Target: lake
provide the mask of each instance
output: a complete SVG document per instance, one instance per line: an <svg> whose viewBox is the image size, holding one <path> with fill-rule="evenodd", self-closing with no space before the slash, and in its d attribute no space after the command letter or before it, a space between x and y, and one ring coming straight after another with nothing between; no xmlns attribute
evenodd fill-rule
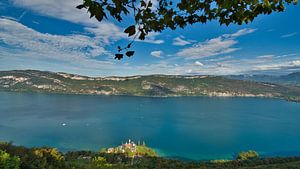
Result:
<svg viewBox="0 0 300 169"><path fill-rule="evenodd" d="M47 146L56 147L63 151L72 150L99 150L104 147L117 146L128 139L145 141L147 145L155 149L161 156L195 160L218 159L231 159L235 153L244 150L254 149L263 155L274 156L300 155L300 103L289 102L277 99L253 98L232 98L198 97L155 98L120 96L95 96L73 95L44 94L0 92L0 140L12 141L16 144L28 146Z"/></svg>

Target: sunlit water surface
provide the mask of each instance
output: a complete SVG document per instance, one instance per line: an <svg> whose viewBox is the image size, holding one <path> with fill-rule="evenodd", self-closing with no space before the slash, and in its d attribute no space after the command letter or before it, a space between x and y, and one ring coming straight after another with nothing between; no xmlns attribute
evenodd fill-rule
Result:
<svg viewBox="0 0 300 169"><path fill-rule="evenodd" d="M72 150L98 150L104 147L116 146L129 139L145 141L148 146L155 148L158 153L163 156L202 160L207 159L231 159L235 153L244 150L253 149L264 155L273 156L300 155L300 103L296 103L275 99L251 98L231 98L197 97L159 98L116 96L97 96L42 94L20 93L0 92L0 140L12 141L16 144L28 146L49 146L56 147L63 151Z"/></svg>

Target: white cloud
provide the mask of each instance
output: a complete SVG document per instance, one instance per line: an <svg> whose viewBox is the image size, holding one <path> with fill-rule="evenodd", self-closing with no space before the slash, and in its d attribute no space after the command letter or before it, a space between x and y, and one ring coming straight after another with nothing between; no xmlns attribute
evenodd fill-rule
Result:
<svg viewBox="0 0 300 169"><path fill-rule="evenodd" d="M38 32L19 23L15 21L7 19L0 19L0 40L6 44L12 46L16 48L21 48L28 51L36 52L39 54L43 53L51 56L52 57L56 57L54 56L60 57L60 55L65 54L84 57L96 57L107 53L107 51L94 39L90 37L81 35L69 35L65 36L59 35L53 35L45 33L45 34Z"/></svg>
<svg viewBox="0 0 300 169"><path fill-rule="evenodd" d="M77 9L76 6L82 3L82 0L12 0L13 4L17 6L29 9L38 13L42 15L64 20L74 23L83 25L86 27L85 30L95 35L96 39L100 40L104 43L108 44L112 41L123 39L127 39L128 37L123 31L124 28L119 27L113 23L103 20L102 22L98 22L95 18L90 19L89 14L86 10L82 9L82 10ZM154 34L149 35L146 40L141 42L159 44L164 43L164 40L158 40L154 37L159 34L152 33ZM156 5L155 1L152 2Z"/></svg>
<svg viewBox="0 0 300 169"><path fill-rule="evenodd" d="M271 59L275 57L275 55L260 55L262 56L258 56L255 58L262 59Z"/></svg>
<svg viewBox="0 0 300 169"><path fill-rule="evenodd" d="M152 32L148 33L148 34L144 40L136 39L137 42L144 42L154 44L163 44L164 42L164 40L158 39L157 40L157 36L161 33L155 32Z"/></svg>
<svg viewBox="0 0 300 169"><path fill-rule="evenodd" d="M19 21L17 19L9 16L0 16L0 19L9 19L7 20Z"/></svg>
<svg viewBox="0 0 300 169"><path fill-rule="evenodd" d="M286 72L292 72L289 70L300 70L300 63L299 56L294 58L285 58L277 57L275 54L271 61L271 63L269 59L263 59L259 58L251 59L244 59L226 62L224 62L228 64L235 69L239 68L241 72L245 73L246 72L273 72L281 73Z"/></svg>
<svg viewBox="0 0 300 169"><path fill-rule="evenodd" d="M274 70L278 70L284 65L280 64L272 64L268 65L263 65L255 66L254 71L256 70L257 71Z"/></svg>
<svg viewBox="0 0 300 169"><path fill-rule="evenodd" d="M109 44L111 40L112 41L116 41L122 38L127 38L126 34L123 33L120 29L120 28L115 25L111 23L106 23L104 24L100 24L96 27L86 27L85 30L94 34L96 39L100 40L106 44Z"/></svg>
<svg viewBox="0 0 300 169"><path fill-rule="evenodd" d="M223 56L225 57L220 57L207 60L207 61L214 62L226 60L233 58L232 56Z"/></svg>
<svg viewBox="0 0 300 169"><path fill-rule="evenodd" d="M187 59L198 59L200 58L214 56L222 54L234 52L235 51L239 49L237 48L230 48L238 42L232 39L225 39L221 37L218 37L218 38L207 40L209 41L199 43L194 45L191 47L183 49L176 54L179 56L184 57Z"/></svg>
<svg viewBox="0 0 300 169"><path fill-rule="evenodd" d="M196 61L195 64L197 66L203 66L204 64L199 61Z"/></svg>
<svg viewBox="0 0 300 169"><path fill-rule="evenodd" d="M66 67L70 66L80 68L100 68L107 69L112 67L113 63L104 60L111 55L101 44L91 37L82 35L68 35L64 36L60 35L54 35L46 33L40 33L17 22L12 20L2 18L0 21L0 42L6 45L1 45L1 50L0 54L5 61L5 66L11 66L13 67L34 65L36 67L41 67L47 65L56 65L56 67L49 68L52 70L58 68L57 65L62 65ZM105 57L101 57L102 61L94 59L97 57L102 56L105 55ZM15 62L16 65L11 65Z"/></svg>
<svg viewBox="0 0 300 169"><path fill-rule="evenodd" d="M294 72L300 70L300 56L298 55L294 57L277 57L277 55L273 56L271 63L269 59L254 58L244 59L226 60L222 60L218 62L208 63L200 67L195 64L186 64L181 66L180 69L182 73L189 69L193 71L188 74L204 74L219 75L238 74L242 74L255 73L253 74L262 73L289 73ZM290 55L289 53L285 55Z"/></svg>
<svg viewBox="0 0 300 169"><path fill-rule="evenodd" d="M90 26L95 27L100 23L97 23L95 19L89 19L89 15L86 11L77 9L76 6L82 3L84 1L80 0L28 0L10 0L12 1L14 5L32 10L42 15L61 19L75 23L79 23L84 25L88 25Z"/></svg>
<svg viewBox="0 0 300 169"><path fill-rule="evenodd" d="M298 32L295 32L287 34L281 36L281 38L287 38L292 37L298 34Z"/></svg>
<svg viewBox="0 0 300 169"><path fill-rule="evenodd" d="M195 44L191 47L185 48L178 52L177 55L183 57L187 59L197 59L205 57L215 56L219 55L233 52L239 50L239 48L232 47L238 43L236 39L237 37L252 33L256 30L254 29L242 29L235 33L231 34L225 34L216 38L211 39L204 42L202 42Z"/></svg>
<svg viewBox="0 0 300 169"><path fill-rule="evenodd" d="M144 2L149 3L149 1L151 1L152 5L151 10L155 10L159 7L159 3L158 0L146 0L146 1Z"/></svg>
<svg viewBox="0 0 300 169"><path fill-rule="evenodd" d="M147 38L144 40L139 40L139 42L143 42L155 44L163 44L164 42L164 40L151 38Z"/></svg>
<svg viewBox="0 0 300 169"><path fill-rule="evenodd" d="M297 53L292 53L290 54L285 54L276 56L276 58L280 58L289 57L299 56L298 55Z"/></svg>
<svg viewBox="0 0 300 169"><path fill-rule="evenodd" d="M245 35L250 34L256 31L256 29L245 28L247 29L242 29L235 33L231 34L227 34L223 35L224 37L233 38L237 38L237 37Z"/></svg>
<svg viewBox="0 0 300 169"><path fill-rule="evenodd" d="M193 71L192 69L191 69L189 69L185 72L189 74L194 72Z"/></svg>
<svg viewBox="0 0 300 169"><path fill-rule="evenodd" d="M157 50L159 51L152 51L150 54L155 57L160 58L162 57L163 51Z"/></svg>
<svg viewBox="0 0 300 169"><path fill-rule="evenodd" d="M184 39L184 37L182 36L178 37L177 37L173 39L173 43L172 44L176 46L183 46L191 44L193 41Z"/></svg>
<svg viewBox="0 0 300 169"><path fill-rule="evenodd" d="M8 19L0 19L0 41L6 45L0 45L0 70L15 69L37 69L53 71L61 71L95 76L112 75L156 74L207 74L214 75L237 74L254 71L279 71L287 69L299 70L300 64L300 59L298 54L287 54L283 56L294 56L292 57L280 57L274 56L271 64L269 60L259 58L234 60L228 60L232 57L217 58L211 63L204 64L199 61L181 62L183 58L178 56L176 60L160 60L156 63L140 65L130 64L98 60L94 57L109 54L101 44L91 37L82 35L66 35L66 36L43 33L38 32L19 23ZM151 55L162 58L163 54L161 50L151 52Z"/></svg>
<svg viewBox="0 0 300 169"><path fill-rule="evenodd" d="M64 1L58 0L12 0L14 5L29 9L42 15L51 17L68 21L73 23L80 24L86 26L85 30L90 32L97 36L97 39L101 40L105 43L109 43L109 40L118 40L122 38L126 38L126 36L119 27L112 23L105 21L99 22L94 18L90 19L88 14L86 10L80 10L75 7L83 2L80 0L62 0Z"/></svg>
<svg viewBox="0 0 300 169"><path fill-rule="evenodd" d="M300 60L294 60L293 62L292 60L292 65L295 66L300 66Z"/></svg>
<svg viewBox="0 0 300 169"><path fill-rule="evenodd" d="M158 63L154 63L147 65L139 65L107 61L97 56L112 55L105 50L106 42L120 38L124 38L119 27L114 27L108 23L99 27L86 26L86 30L93 33L96 36L78 35L58 35L42 33L9 19L2 18L0 21L0 42L5 45L0 45L0 70L15 69L24 69L29 68L56 71L63 71L95 76L104 75L119 75L148 74L162 73L167 74L213 74L217 75L226 74L237 74L245 72L274 70L279 71L287 69L300 70L300 61L299 54L273 55L264 55L251 59L232 60L230 56L216 56L219 54L229 53L239 49L233 46L238 43L236 38L254 32L254 30L241 30L233 34L227 34L192 46L201 48L200 52L207 52L203 57L214 56L213 59L209 58L212 63L204 62L205 64L195 60L184 61L183 57L172 57L173 60L164 61L163 59L157 59ZM151 55L162 58L163 52L159 50L151 52ZM159 34L153 34L149 39L154 43L160 43L162 42L154 38ZM272 63L266 58L273 58ZM111 31L106 36L105 31ZM99 42L97 38L103 38ZM102 32L101 30L107 30Z"/></svg>

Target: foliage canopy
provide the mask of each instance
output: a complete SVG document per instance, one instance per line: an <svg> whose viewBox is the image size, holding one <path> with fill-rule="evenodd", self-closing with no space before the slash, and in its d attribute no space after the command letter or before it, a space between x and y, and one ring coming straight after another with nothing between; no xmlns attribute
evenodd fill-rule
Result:
<svg viewBox="0 0 300 169"><path fill-rule="evenodd" d="M13 156L12 156L4 151L0 150L0 168L3 169L19 169L20 167L20 158Z"/></svg>
<svg viewBox="0 0 300 169"><path fill-rule="evenodd" d="M124 48L118 47L118 53L125 49L128 57L134 56L134 51L128 51L135 39L144 40L150 32L160 32L169 28L174 31L177 28L183 28L189 25L197 23L205 23L214 20L218 21L221 25L238 24L248 23L253 21L259 14L270 14L273 12L283 12L287 4L297 4L299 0L154 0L83 0L83 3L77 6L78 10L85 8L90 14L90 18L95 17L100 22L105 18L111 17L118 22L123 22L124 16L128 15L134 17L134 22L123 31L130 37L133 36L133 40ZM119 53L116 55L116 59L123 59L123 54ZM157 1L157 5L153 3Z"/></svg>
<svg viewBox="0 0 300 169"><path fill-rule="evenodd" d="M64 154L60 153L56 148L28 148L21 146L16 146L11 143L1 142L0 140L0 168L3 169L62 169L132 169L141 169L158 168L171 169L178 168L182 169L199 168L216 169L214 168L230 169L234 168L238 169L247 168L257 168L261 169L274 168L299 168L300 162L300 157L270 158L248 158L245 160L216 160L211 162L207 161L193 161L193 162L157 157L144 156L136 158L127 157L123 154L107 153L100 153L88 151L78 151L68 152ZM242 152L243 156L249 157L253 157L254 151Z"/></svg>

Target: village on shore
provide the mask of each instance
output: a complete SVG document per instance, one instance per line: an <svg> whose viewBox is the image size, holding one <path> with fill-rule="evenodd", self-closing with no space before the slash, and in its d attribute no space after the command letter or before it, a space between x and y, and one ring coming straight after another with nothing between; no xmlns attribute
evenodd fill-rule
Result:
<svg viewBox="0 0 300 169"><path fill-rule="evenodd" d="M148 156L153 157L157 156L156 152L152 149L146 146L145 142L144 141L142 142L138 141L137 145L134 141L133 142L130 138L129 140L116 147L112 147L105 150L106 153L111 154L124 154L128 157L139 157Z"/></svg>

